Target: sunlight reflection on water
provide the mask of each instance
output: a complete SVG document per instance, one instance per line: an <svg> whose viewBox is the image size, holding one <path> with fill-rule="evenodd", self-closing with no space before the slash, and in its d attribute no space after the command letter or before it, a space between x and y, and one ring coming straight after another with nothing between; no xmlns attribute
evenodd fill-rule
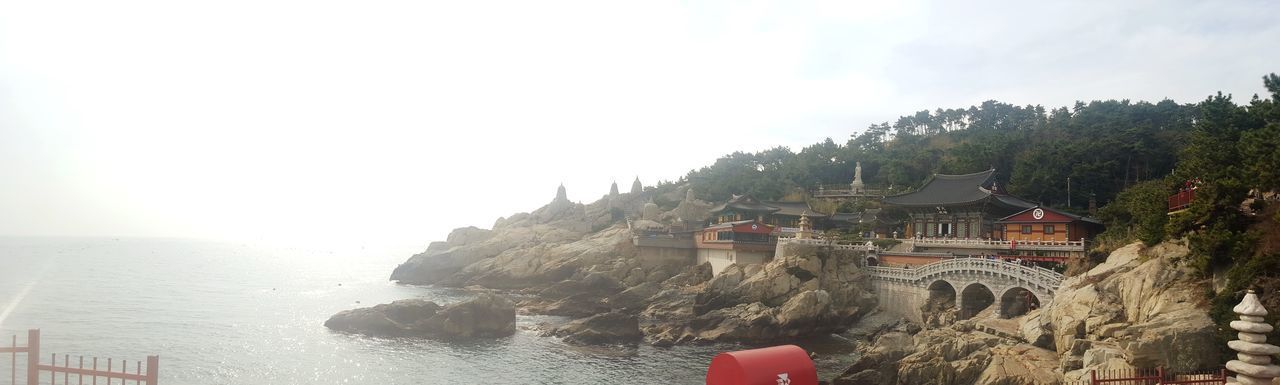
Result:
<svg viewBox="0 0 1280 385"><path fill-rule="evenodd" d="M0 337L19 333L28 328L41 328L46 352L121 358L132 360L160 354L162 382L180 384L284 384L351 383L411 384L451 381L462 383L701 383L711 357L719 351L742 348L734 345L705 346L577 348L538 334L539 324L565 322L561 317L519 315L517 335L491 340L449 342L414 339L379 339L331 332L321 324L338 311L408 298L425 298L445 304L465 299L469 294L457 290L396 285L385 279L404 256L259 247L187 240L0 238L0 260L7 268L0 271L0 304L7 304L29 284L31 289L0 327ZM846 354L826 354L817 362L825 377L836 372L852 358ZM822 353L847 351L847 343L826 341L811 344ZM31 286L32 278L55 257L58 263L37 283Z"/></svg>

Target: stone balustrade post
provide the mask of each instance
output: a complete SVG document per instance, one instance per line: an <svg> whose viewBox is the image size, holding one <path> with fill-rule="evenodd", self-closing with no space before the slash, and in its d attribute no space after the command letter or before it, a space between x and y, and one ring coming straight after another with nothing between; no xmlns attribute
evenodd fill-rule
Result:
<svg viewBox="0 0 1280 385"><path fill-rule="evenodd" d="M1273 326L1265 322L1264 318L1268 313L1259 300L1254 290L1249 290L1241 302L1232 309L1241 319L1230 323L1231 328L1239 332L1237 340L1229 341L1227 346L1238 352L1237 359L1228 362L1225 367L1237 375L1228 383L1247 385L1271 385L1274 378L1280 377L1280 367L1271 363L1271 355L1280 354L1280 347L1266 343L1266 333L1273 331Z"/></svg>

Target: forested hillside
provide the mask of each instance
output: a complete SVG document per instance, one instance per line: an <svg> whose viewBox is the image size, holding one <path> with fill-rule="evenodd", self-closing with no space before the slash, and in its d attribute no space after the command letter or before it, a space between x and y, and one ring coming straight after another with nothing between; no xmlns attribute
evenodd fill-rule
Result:
<svg viewBox="0 0 1280 385"><path fill-rule="evenodd" d="M1248 103L1238 105L1230 95L1215 94L1196 104L1179 104L1169 100L1153 103L1122 100L1097 101L1048 110L1040 106L1017 106L991 101L965 109L925 110L890 123L875 124L841 144L829 139L794 153L784 146L757 153L734 153L719 159L715 164L692 171L685 177L703 199L724 200L731 194L749 193L764 199L778 198L791 188L850 182L855 162L862 162L865 181L874 188L890 188L896 193L920 186L932 173L971 173L995 167L1000 181L1013 194L1048 205L1081 212L1092 194L1103 207L1098 215L1109 227L1097 244L1101 250L1138 239L1150 245L1169 239L1186 240L1192 250L1184 262L1214 283L1206 295L1213 317L1223 326L1233 318L1230 309L1247 287L1262 287L1270 291L1280 290L1280 159L1280 75L1263 76L1267 97L1252 96ZM1196 199L1188 210L1169 215L1165 198L1190 184L1196 187ZM1280 296L1267 296L1270 308L1280 308ZM1067 207L1067 178L1071 178L1071 207Z"/></svg>
<svg viewBox="0 0 1280 385"><path fill-rule="evenodd" d="M856 162L861 161L867 184L901 191L921 185L931 173L972 173L995 167L1008 191L1028 199L1060 207L1067 206L1067 178L1071 178L1071 205L1083 209L1092 193L1103 203L1131 184L1169 175L1199 112L1199 107L1166 100L1156 103L1107 100L1048 110L1040 106L1018 106L992 101L968 108L921 111L893 122L874 125L841 144L829 139L802 149L798 154L782 146L758 153L735 153L719 159L714 165L690 172L687 178L702 197L720 201L735 193L749 193L762 198L776 198L792 187L811 188L815 185L849 183Z"/></svg>

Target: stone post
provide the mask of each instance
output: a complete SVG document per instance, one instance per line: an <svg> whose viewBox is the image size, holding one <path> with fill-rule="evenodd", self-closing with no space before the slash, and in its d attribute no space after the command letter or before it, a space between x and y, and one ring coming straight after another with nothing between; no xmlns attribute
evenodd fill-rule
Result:
<svg viewBox="0 0 1280 385"><path fill-rule="evenodd" d="M1240 320L1230 322L1231 328L1239 332L1237 340L1229 341L1227 346L1238 352L1238 359L1229 361L1226 365L1227 369L1237 374L1229 383L1248 385L1271 385L1273 379L1280 376L1280 367L1271 363L1271 355L1280 354L1280 347L1266 343L1266 333L1273 331L1273 326L1264 322L1264 316L1268 314L1266 310L1259 301L1254 290L1249 290L1242 302L1232 309L1239 315Z"/></svg>

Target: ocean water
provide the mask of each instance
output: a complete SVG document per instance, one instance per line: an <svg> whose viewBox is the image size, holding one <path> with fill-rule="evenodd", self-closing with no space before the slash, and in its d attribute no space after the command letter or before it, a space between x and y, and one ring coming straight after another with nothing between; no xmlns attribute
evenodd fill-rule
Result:
<svg viewBox="0 0 1280 385"><path fill-rule="evenodd" d="M49 353L70 354L73 364L80 355L132 361L159 354L161 383L170 384L622 384L695 384L704 382L706 366L717 352L749 348L731 344L661 347L644 345L583 348L566 345L556 338L538 336L539 329L568 321L562 317L518 316L518 333L501 339L448 342L420 339L382 339L332 332L321 324L338 311L408 298L425 298L444 304L466 299L470 293L454 289L400 285L387 281L390 271L408 256L354 249L291 248L190 240L144 239L0 238L0 343L7 345L14 334L22 345L28 328L42 329L42 361L47 363ZM797 343L819 353L818 366L823 379L837 373L853 359L851 342L833 337ZM9 378L7 361L0 366L0 377Z"/></svg>

